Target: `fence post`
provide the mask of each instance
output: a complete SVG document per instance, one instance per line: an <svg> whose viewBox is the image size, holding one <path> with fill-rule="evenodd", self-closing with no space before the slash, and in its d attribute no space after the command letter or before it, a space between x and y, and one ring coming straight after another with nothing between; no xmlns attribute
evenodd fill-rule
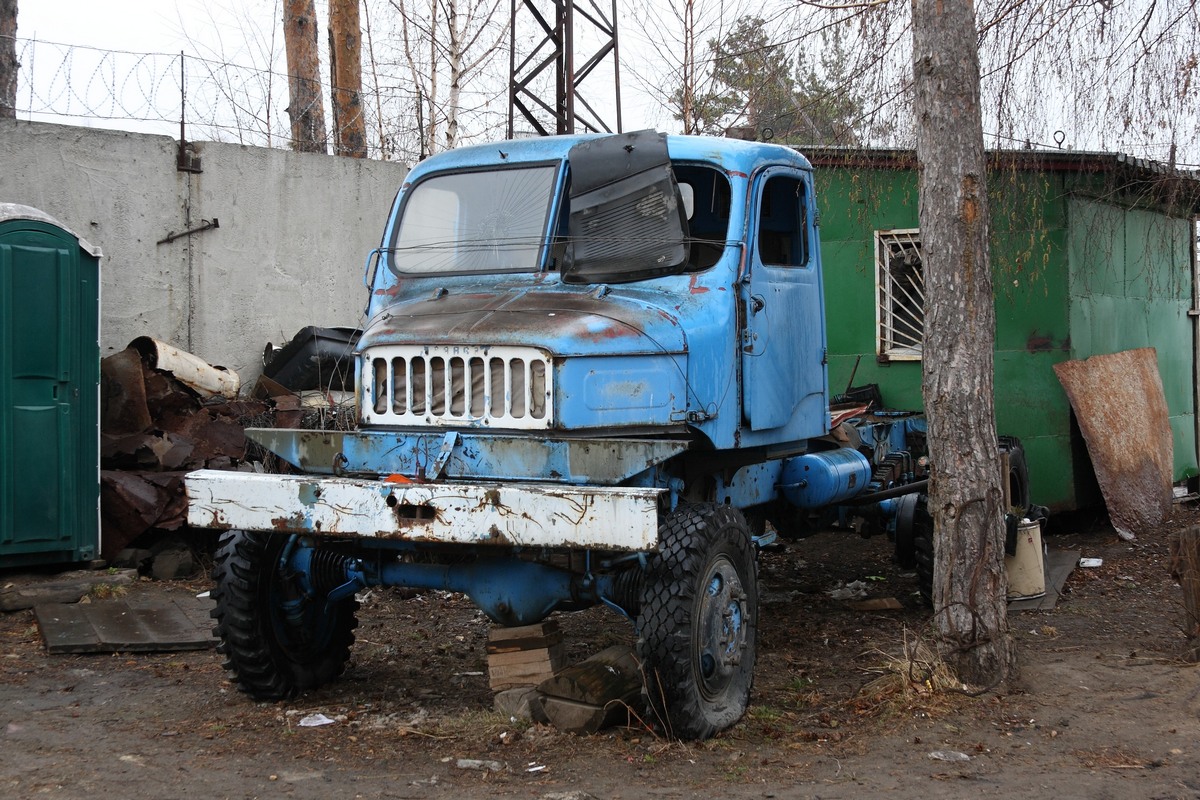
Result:
<svg viewBox="0 0 1200 800"><path fill-rule="evenodd" d="M1183 593L1184 627L1187 643L1183 658L1188 661L1195 662L1200 661L1200 526L1193 526L1176 534L1170 541L1170 564L1171 576L1179 582Z"/></svg>

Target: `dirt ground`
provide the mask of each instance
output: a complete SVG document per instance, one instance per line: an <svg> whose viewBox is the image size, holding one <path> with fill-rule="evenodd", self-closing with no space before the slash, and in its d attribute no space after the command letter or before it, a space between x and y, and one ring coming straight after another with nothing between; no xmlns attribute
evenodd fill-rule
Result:
<svg viewBox="0 0 1200 800"><path fill-rule="evenodd" d="M1177 659L1183 648L1181 591L1167 573L1169 528L1123 543L1108 528L1073 523L1050 530L1047 544L1104 559L1101 568L1074 570L1054 611L1012 613L1022 675L1011 687L978 698L920 691L921 680L905 681L894 657L927 633L927 616L914 595L915 579L892 564L888 542L824 533L763 555L759 653L752 709L739 725L706 743L667 742L643 726L578 737L512 721L492 711L486 673L486 620L460 597L434 592L411 597L375 590L364 602L352 664L341 681L289 703L259 704L233 689L214 651L150 655L53 656L45 654L32 612L0 614L0 796L15 798L554 798L568 800L662 797L802 798L921 797L1200 798L1200 670ZM573 661L632 637L628 624L609 611L559 615ZM855 612L826 592L855 579L865 581L874 597L897 597L906 607L900 611ZM199 577L192 581L136 583L131 592L199 593L208 583ZM336 721L323 727L300 727L300 718L319 711ZM459 759L499 762L500 770L462 768ZM1197 522L1197 511L1180 507L1173 527Z"/></svg>

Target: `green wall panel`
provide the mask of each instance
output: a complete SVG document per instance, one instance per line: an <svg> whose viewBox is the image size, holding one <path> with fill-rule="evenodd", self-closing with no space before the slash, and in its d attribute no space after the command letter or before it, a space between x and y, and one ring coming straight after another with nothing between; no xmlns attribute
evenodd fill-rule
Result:
<svg viewBox="0 0 1200 800"><path fill-rule="evenodd" d="M1196 419L1194 413L1189 413L1170 417L1170 423L1174 442L1173 454L1174 474L1177 481L1200 474L1197 463L1196 452Z"/></svg>
<svg viewBox="0 0 1200 800"><path fill-rule="evenodd" d="M1109 180L1070 174L1012 170L989 174L992 260L996 301L996 407L999 432L1020 436L1026 447L1037 502L1061 509L1098 500L1084 445L1072 428L1069 404L1051 366L1058 361L1143 346L1156 346L1175 439L1177 477L1196 470L1193 369L1189 222L1148 209L1127 209L1080 196L1089 191L1115 197ZM921 408L921 366L919 362L877 363L875 353L874 231L918 227L916 178L914 170L819 168L817 172L829 337L829 371L831 394L844 391L857 362L854 384L879 383L886 404L894 408Z"/></svg>
<svg viewBox="0 0 1200 800"><path fill-rule="evenodd" d="M1154 347L1173 431L1176 479L1194 473L1196 462L1193 321L1188 312L1192 306L1190 256L1188 245L1191 223L1143 209L1130 209L1083 198L1070 200L1070 318L1073 357L1079 359L1141 347Z"/></svg>

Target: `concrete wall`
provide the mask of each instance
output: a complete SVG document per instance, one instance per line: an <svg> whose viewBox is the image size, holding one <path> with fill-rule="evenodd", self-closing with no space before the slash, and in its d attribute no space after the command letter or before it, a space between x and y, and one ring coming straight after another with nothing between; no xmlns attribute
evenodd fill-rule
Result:
<svg viewBox="0 0 1200 800"><path fill-rule="evenodd" d="M251 382L260 371L264 344L285 342L305 325L359 326L367 295L361 279L367 253L378 245L389 206L407 171L403 165L218 143L196 143L202 173L177 171L177 142L167 137L0 119L0 201L35 206L102 249L102 354L121 351L133 338L148 334L239 372L244 382ZM218 219L219 227L159 245L166 236Z"/></svg>

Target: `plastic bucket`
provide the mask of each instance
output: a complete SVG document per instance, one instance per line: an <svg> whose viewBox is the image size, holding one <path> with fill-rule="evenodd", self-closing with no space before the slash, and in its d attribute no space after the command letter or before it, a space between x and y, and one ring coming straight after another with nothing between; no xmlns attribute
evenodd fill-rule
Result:
<svg viewBox="0 0 1200 800"><path fill-rule="evenodd" d="M1045 579L1041 525L1039 521L1023 520L1018 526L1017 541L1014 555L1005 557L1005 563L1008 576L1008 585L1007 600L1030 599L1045 596Z"/></svg>

